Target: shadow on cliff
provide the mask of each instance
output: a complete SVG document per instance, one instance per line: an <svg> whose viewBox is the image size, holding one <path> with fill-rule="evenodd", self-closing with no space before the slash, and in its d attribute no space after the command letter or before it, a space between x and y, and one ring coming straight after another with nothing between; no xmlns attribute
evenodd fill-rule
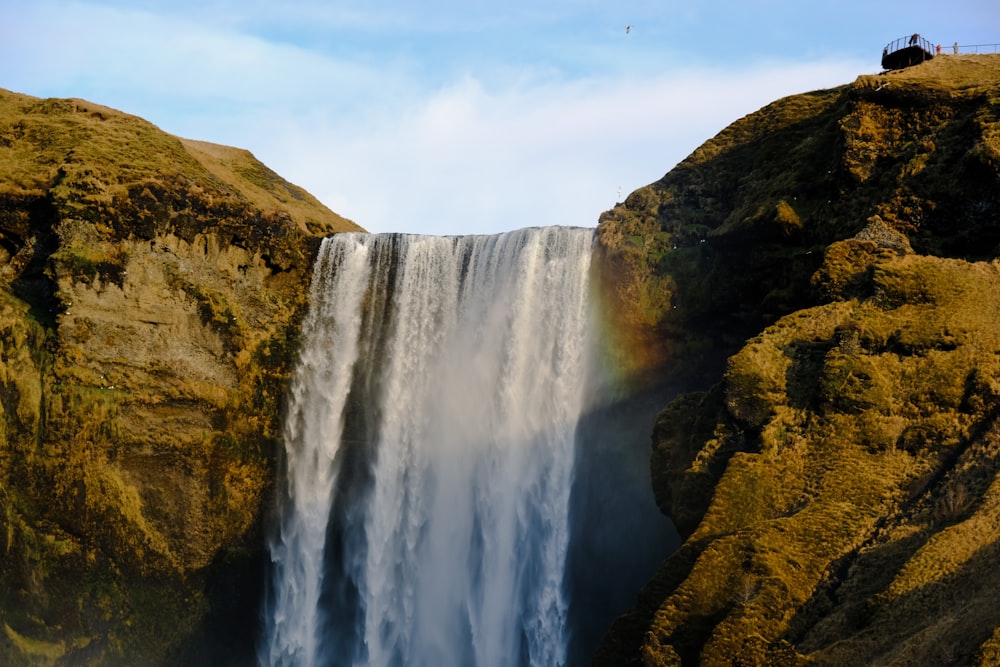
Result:
<svg viewBox="0 0 1000 667"><path fill-rule="evenodd" d="M649 463L651 447L649 427L664 404L677 393L677 387L658 387L596 408L585 414L578 425L576 465L571 501L570 540L566 579L570 602L569 625L571 635L567 665L589 664L597 646L613 621L632 606L640 589L652 576L661 561L679 546L680 539L671 520L659 511L653 497Z"/></svg>

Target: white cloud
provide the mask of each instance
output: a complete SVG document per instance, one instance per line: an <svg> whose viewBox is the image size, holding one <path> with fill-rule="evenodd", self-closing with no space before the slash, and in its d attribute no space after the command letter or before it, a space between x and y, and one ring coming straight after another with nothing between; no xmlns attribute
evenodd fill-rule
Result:
<svg viewBox="0 0 1000 667"><path fill-rule="evenodd" d="M548 64L468 68L463 77L450 78L450 68L430 79L417 76L428 64L410 62L404 52L388 51L385 56L336 57L325 51L239 32L239 25L204 20L219 4L188 17L100 5L38 1L18 4L16 21L0 29L0 62L18 62L4 86L33 94L85 97L142 116L174 134L248 148L277 172L309 190L333 209L371 230L449 234L494 232L532 225L595 225L599 214L636 188L658 179L677 162L732 121L781 96L849 82L865 68L857 62L791 64L776 62L738 70L684 69L684 62L666 61L662 73L650 74L649 58L643 55L641 69L622 67L623 75L592 75L574 79ZM324 22L361 20L325 14Z"/></svg>
<svg viewBox="0 0 1000 667"><path fill-rule="evenodd" d="M195 102L211 106L224 102L228 105L265 104L269 106L293 106L330 99L333 88L374 96L388 83L373 76L371 68L301 47L195 21L181 15L157 14L142 10L73 2L55 3L44 1L20 5L13 20L0 33L0 60L16 64L7 75L5 85L28 89L43 81L46 89L84 88L128 99L137 98L162 104L167 114L171 105Z"/></svg>
<svg viewBox="0 0 1000 667"><path fill-rule="evenodd" d="M409 231L440 234L495 232L524 226L557 224L593 227L600 213L614 205L619 186L623 195L660 177L694 149L736 119L786 95L849 83L860 72L858 63L821 63L801 65L773 65L743 72L712 71L667 75L651 79L603 79L577 82L535 81L494 91L472 77L414 100L360 127L339 125L336 116L314 117L306 127L279 120L257 143L259 156L285 176L309 189L329 206L373 231Z"/></svg>

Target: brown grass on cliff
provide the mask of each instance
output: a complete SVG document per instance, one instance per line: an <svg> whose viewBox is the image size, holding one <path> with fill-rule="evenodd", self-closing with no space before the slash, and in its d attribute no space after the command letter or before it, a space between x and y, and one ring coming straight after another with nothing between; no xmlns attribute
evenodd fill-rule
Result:
<svg viewBox="0 0 1000 667"><path fill-rule="evenodd" d="M731 354L722 377L703 376L704 391L679 397L661 414L654 437L653 476L657 499L687 538L641 595L636 608L615 625L597 658L597 664L743 665L995 664L1000 608L995 603L1000 517L994 497L1000 480L1000 299L1000 56L942 56L920 66L859 79L849 86L780 100L728 127L660 181L636 193L602 219L601 238L625 285L671 283L670 309L660 311L664 358L675 357L700 335L706 347ZM671 261L651 260L650 239L669 248Z"/></svg>
<svg viewBox="0 0 1000 667"><path fill-rule="evenodd" d="M191 195L207 200L232 200L232 206L252 207L266 214L282 211L305 233L316 234L361 230L356 224L330 211L304 190L286 181L255 159L249 151L198 141L181 139L165 133L144 120L101 105L77 99L39 99L0 89L0 196L30 196L53 190L56 196L79 209L99 203L107 206L137 185L155 182L171 188L176 183L191 188Z"/></svg>
<svg viewBox="0 0 1000 667"><path fill-rule="evenodd" d="M195 658L211 663L204 646L233 646L243 651L225 660L251 662L243 630L253 624L260 583L261 525L270 495L284 387L295 357L298 323L304 311L311 261L322 234L360 229L264 166L245 150L174 138L141 119L82 100L42 100L0 90L0 404L0 626L0 663L7 665L62 664L191 664ZM212 622L212 639L198 648Z"/></svg>

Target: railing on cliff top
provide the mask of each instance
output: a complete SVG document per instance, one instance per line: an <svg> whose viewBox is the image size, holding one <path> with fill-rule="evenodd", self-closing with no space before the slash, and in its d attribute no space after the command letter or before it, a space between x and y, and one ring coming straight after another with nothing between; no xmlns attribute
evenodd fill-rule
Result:
<svg viewBox="0 0 1000 667"><path fill-rule="evenodd" d="M1000 43L960 45L956 40L951 46L941 45L934 45L928 40L917 34L899 38L888 44L883 50L882 62L884 69L897 69L931 59L935 55L971 55L1000 53Z"/></svg>
<svg viewBox="0 0 1000 667"><path fill-rule="evenodd" d="M942 53L949 53L949 48L951 53L956 55L961 54L977 54L1000 53L1000 43L996 44L964 45L960 45L956 42L950 47L943 47Z"/></svg>
<svg viewBox="0 0 1000 667"><path fill-rule="evenodd" d="M933 58L936 48L930 41L917 34L899 38L890 43L883 49L882 60L882 67L887 70L907 67Z"/></svg>

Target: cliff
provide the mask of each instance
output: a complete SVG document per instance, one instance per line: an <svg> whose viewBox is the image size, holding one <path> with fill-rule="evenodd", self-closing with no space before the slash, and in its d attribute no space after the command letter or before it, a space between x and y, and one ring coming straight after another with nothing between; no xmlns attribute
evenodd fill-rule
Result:
<svg viewBox="0 0 1000 667"><path fill-rule="evenodd" d="M680 381L690 390L676 396L658 417L652 441L651 469L658 505L674 519L684 541L606 636L595 665L851 665L884 664L987 665L1000 661L1000 608L993 599L1000 575L994 564L1000 549L1000 225L1000 55L942 57L902 71L860 77L850 85L782 99L732 124L666 175L602 216L599 227L607 301L626 314L622 347L642 349L630 370L642 382Z"/></svg>
<svg viewBox="0 0 1000 667"><path fill-rule="evenodd" d="M996 664L1000 659L1000 612L992 599L1000 537L1000 357L1000 56L948 56L914 67L775 102L725 129L658 182L637 191L600 219L598 263L605 302L619 317L617 361L637 387L682 387L654 425L651 465L656 500L685 540L605 637L595 664L714 665ZM81 100L41 100L0 90L0 573L0 663L7 665L250 664L263 578L262 527L276 467L281 399L294 357L313 254L322 235L356 228L240 150L172 137L137 118Z"/></svg>
<svg viewBox="0 0 1000 667"><path fill-rule="evenodd" d="M293 358L313 255L322 234L360 228L325 208L305 191L281 179L246 151L173 137L140 119L82 100L38 99L0 89L0 479L0 664L22 665L247 663L261 583L261 526L274 470L280 403Z"/></svg>

